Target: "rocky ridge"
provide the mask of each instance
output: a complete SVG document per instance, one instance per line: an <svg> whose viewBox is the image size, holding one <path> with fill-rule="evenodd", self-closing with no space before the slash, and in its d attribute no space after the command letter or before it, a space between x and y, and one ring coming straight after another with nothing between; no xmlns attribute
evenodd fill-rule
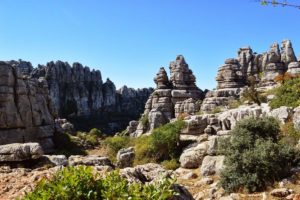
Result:
<svg viewBox="0 0 300 200"><path fill-rule="evenodd" d="M137 90L124 86L120 90L116 90L114 83L108 79L105 83L102 82L101 73L97 70L91 70L87 67L83 67L80 63L74 63L72 67L68 64L60 61L48 63L46 66L40 66L34 69L30 62L20 60L16 61L0 62L0 74L1 78L0 85L0 145L15 143L39 142L45 152L50 152L54 150L53 136L57 130L57 118L66 118L75 119L79 117L89 118L90 116L98 120L89 127L94 127L109 115L121 115L115 123L108 124L112 126L105 129L108 133L113 130L118 130L122 129L122 123L125 124L131 119L138 118L143 108L148 97L152 92L152 88L146 88Z"/></svg>

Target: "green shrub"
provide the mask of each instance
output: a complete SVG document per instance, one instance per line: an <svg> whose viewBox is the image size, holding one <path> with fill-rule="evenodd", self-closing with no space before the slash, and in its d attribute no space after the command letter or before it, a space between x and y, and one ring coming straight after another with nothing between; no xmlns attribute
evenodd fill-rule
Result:
<svg viewBox="0 0 300 200"><path fill-rule="evenodd" d="M94 135L101 138L105 135L100 131L100 130L96 128L92 128L89 132L90 135Z"/></svg>
<svg viewBox="0 0 300 200"><path fill-rule="evenodd" d="M259 106L262 103L267 101L266 96L262 95L257 89L257 85L256 78L253 76L249 76L247 81L248 87L244 89L244 91L242 93L242 100L245 101L253 102L258 104Z"/></svg>
<svg viewBox="0 0 300 200"><path fill-rule="evenodd" d="M67 133L55 133L54 136L54 142L56 149L56 154L62 154L67 156L74 155L86 155L86 153L79 144L75 141L74 137Z"/></svg>
<svg viewBox="0 0 300 200"><path fill-rule="evenodd" d="M148 127L149 123L149 121L148 114L143 114L139 120L139 122L141 122L144 127Z"/></svg>
<svg viewBox="0 0 300 200"><path fill-rule="evenodd" d="M151 133L153 151L157 153L156 154L155 157L157 161L161 161L171 159L179 156L180 151L179 144L180 130L185 127L185 122L180 120L177 121L172 123L170 123L166 124L157 128L153 130L152 135Z"/></svg>
<svg viewBox="0 0 300 200"><path fill-rule="evenodd" d="M220 185L228 192L233 192L240 191L244 189L249 192L253 192L261 190L272 184L276 181L289 175L291 167L298 163L299 155L295 149L288 145L278 143L279 134L280 132L279 123L273 118L268 118L258 119L251 118L240 121L231 132L231 137L227 138L220 142L219 147L219 153L226 155L225 160L225 168L221 173Z"/></svg>
<svg viewBox="0 0 300 200"><path fill-rule="evenodd" d="M151 162L157 162L154 157L155 152L153 147L152 140L151 136L142 136L138 138L136 138L135 143L134 150L135 148L135 158L134 165L145 164Z"/></svg>
<svg viewBox="0 0 300 200"><path fill-rule="evenodd" d="M97 135L84 132L77 132L76 136L80 138L84 142L90 145L95 146L99 144Z"/></svg>
<svg viewBox="0 0 300 200"><path fill-rule="evenodd" d="M180 165L176 159L172 159L170 160L166 160L162 162L161 163L161 164L165 169L170 170L175 170L180 167Z"/></svg>
<svg viewBox="0 0 300 200"><path fill-rule="evenodd" d="M292 121L288 121L288 122L282 125L281 128L281 142L284 143L291 145L297 145L300 138L300 132L295 129L294 127L294 123Z"/></svg>
<svg viewBox="0 0 300 200"><path fill-rule="evenodd" d="M238 108L241 104L242 106L242 102L239 100L229 100L228 104L228 108L231 109L233 109Z"/></svg>
<svg viewBox="0 0 300 200"><path fill-rule="evenodd" d="M273 91L275 96L275 98L273 98L269 104L272 109L277 108L278 108L281 106L296 107L300 105L300 78L294 78L296 79L287 80L280 86Z"/></svg>
<svg viewBox="0 0 300 200"><path fill-rule="evenodd" d="M174 181L168 178L164 178L155 184L145 184L135 183L129 184L126 179L122 178L117 171L110 173L103 178L100 178L99 174L93 174L91 167L81 166L77 167L68 167L56 173L52 179L48 180L42 180L37 186L34 191L25 195L24 200L94 200L117 199L128 199L137 200L141 199L150 200L167 200L176 194L172 189Z"/></svg>
<svg viewBox="0 0 300 200"><path fill-rule="evenodd" d="M134 139L127 136L115 136L113 137L107 137L104 141L104 145L106 145L108 149L108 152L110 159L114 161L116 158L117 153L120 149L124 148L135 145L133 141Z"/></svg>

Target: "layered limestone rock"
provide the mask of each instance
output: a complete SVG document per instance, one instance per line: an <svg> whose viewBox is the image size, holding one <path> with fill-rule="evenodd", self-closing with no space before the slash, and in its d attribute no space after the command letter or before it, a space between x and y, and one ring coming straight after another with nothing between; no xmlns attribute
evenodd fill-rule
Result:
<svg viewBox="0 0 300 200"><path fill-rule="evenodd" d="M247 81L250 76L255 77L258 85L264 87L274 86L276 83L275 78L281 76L287 72L294 76L299 74L300 70L300 65L296 58L291 41L287 40L283 40L281 49L278 43L272 44L268 52L261 54L254 53L250 47L239 48L236 59L232 58L226 60L224 65L219 68L216 80L218 84L216 90L210 91L206 96L201 107L201 111L211 111L220 106L224 107L228 105L230 101L239 98L243 90L247 85Z"/></svg>
<svg viewBox="0 0 300 200"><path fill-rule="evenodd" d="M31 142L39 142L43 148L45 152L52 151L54 146L52 139L55 130L54 121L55 110L48 93L48 87L47 82L44 78L34 79L24 78L19 68L8 63L4 62L0 62L0 140L0 144L20 143Z"/></svg>
<svg viewBox="0 0 300 200"><path fill-rule="evenodd" d="M154 79L155 84L156 83L157 87L151 95L146 103L144 113L141 119L136 131L131 133L132 136L138 136L146 132L148 132L161 125L168 123L173 118L181 113L187 112L187 114L193 114L199 111L200 107L197 101L203 99L203 93L195 84L195 77L193 74L192 70L190 70L188 65L185 61L183 56L179 55L181 56L177 56L176 60L170 63L170 81L164 68L161 68Z"/></svg>
<svg viewBox="0 0 300 200"><path fill-rule="evenodd" d="M77 128L86 129L87 125L91 127L97 127L104 130L107 133L117 132L122 129L124 129L129 120L137 119L143 111L146 102L153 90L152 88L134 89L124 86L117 91L115 85L109 78L103 84L101 73L99 70L92 70L88 67L85 67L79 63L75 63L71 65L66 62L58 61L56 62L50 62L43 66L41 65L32 71L31 77L36 78L44 77L49 85L49 93L52 100L53 101L59 117L70 119ZM113 114L114 118L111 117Z"/></svg>

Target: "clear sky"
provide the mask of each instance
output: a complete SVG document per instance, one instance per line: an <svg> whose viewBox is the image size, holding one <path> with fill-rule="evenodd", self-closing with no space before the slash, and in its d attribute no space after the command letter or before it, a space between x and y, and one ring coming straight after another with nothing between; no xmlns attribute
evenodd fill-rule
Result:
<svg viewBox="0 0 300 200"><path fill-rule="evenodd" d="M219 66L223 64L226 58L235 57L239 47L250 45L257 52L267 51L272 42L281 42L285 37L292 40L297 57L300 53L300 30L299 25L300 9L267 6L262 6L254 0L0 0L0 60L20 59L31 61L33 65L44 64L52 60L62 60L70 63L79 62L89 67L101 70L103 79L110 78L118 88L125 84L133 88L154 86L153 78L161 66L168 68L169 62L175 59L177 55L182 54L197 78L197 85L202 89L207 88L211 89L216 86L215 77ZM300 5L300 0L290 0Z"/></svg>

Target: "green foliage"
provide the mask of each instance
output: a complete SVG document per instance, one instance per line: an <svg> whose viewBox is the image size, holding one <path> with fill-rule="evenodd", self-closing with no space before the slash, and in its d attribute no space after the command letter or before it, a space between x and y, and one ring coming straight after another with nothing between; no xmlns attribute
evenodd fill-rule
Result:
<svg viewBox="0 0 300 200"><path fill-rule="evenodd" d="M90 135L94 135L101 138L104 137L104 134L101 132L102 131L96 128L92 128L89 132Z"/></svg>
<svg viewBox="0 0 300 200"><path fill-rule="evenodd" d="M288 121L288 122L282 125L281 128L281 140L280 142L293 146L297 144L300 138L300 132L294 128L294 123L292 121Z"/></svg>
<svg viewBox="0 0 300 200"><path fill-rule="evenodd" d="M171 158L175 158L180 153L179 142L179 138L181 129L185 127L185 122L183 121L178 120L178 121L171 123L166 124L158 128L154 129L151 135L152 141L151 140L153 149L156 153L155 157L157 161L167 160Z"/></svg>
<svg viewBox="0 0 300 200"><path fill-rule="evenodd" d="M73 138L74 137L67 133L55 133L54 136L54 141L56 148L56 153L58 154L62 154L67 156L74 155L86 155L86 153L81 147Z"/></svg>
<svg viewBox="0 0 300 200"><path fill-rule="evenodd" d="M181 151L181 148L179 144L179 137L181 129L185 126L185 122L180 120L172 123L166 124L157 128L153 130L152 134L136 138L126 137L128 136L119 136L109 137L105 139L104 143L108 148L109 152L109 156L111 159L115 159L117 153L120 149L129 147L134 145L135 153L135 164L144 164L150 162L161 162L165 160L169 160L174 158L178 158Z"/></svg>
<svg viewBox="0 0 300 200"><path fill-rule="evenodd" d="M126 179L122 178L117 171L110 173L104 178L100 178L99 174L94 174L91 167L80 166L78 167L68 167L56 173L52 179L48 180L42 180L37 186L34 191L26 195L23 199L26 200L95 200L118 199L128 199L137 200L141 199L150 200L167 200L176 194L172 189L174 181L168 178L164 178L155 184L145 184L135 183L129 184Z"/></svg>
<svg viewBox="0 0 300 200"><path fill-rule="evenodd" d="M242 102L239 100L229 100L228 104L228 108L231 109L233 109L238 108L241 104L242 106Z"/></svg>
<svg viewBox="0 0 300 200"><path fill-rule="evenodd" d="M128 147L134 145L134 140L127 136L116 136L112 137L107 137L104 141L104 146L105 144L108 148L108 153L111 160L115 160L116 158L117 153L120 149Z"/></svg>
<svg viewBox="0 0 300 200"><path fill-rule="evenodd" d="M278 108L281 106L296 107L300 105L300 78L296 78L294 79L286 80L284 83L273 91L275 96L275 98L271 100L270 104L269 104L272 109L277 108Z"/></svg>
<svg viewBox="0 0 300 200"><path fill-rule="evenodd" d="M221 176L220 185L228 192L233 192L240 191L244 189L250 192L260 191L280 179L289 175L291 167L298 163L299 155L297 151L293 147L278 142L280 132L279 123L273 118L268 118L258 119L251 118L240 121L231 132L231 137L227 138L220 142L219 147L219 153L226 155L225 162L225 169L222 171Z"/></svg>
<svg viewBox="0 0 300 200"><path fill-rule="evenodd" d="M243 91L242 96L243 101L248 101L256 103L259 105L264 102L266 102L266 97L261 95L259 91L258 92L257 87L256 78L253 76L249 76L247 81L248 85L248 87Z"/></svg>
<svg viewBox="0 0 300 200"><path fill-rule="evenodd" d="M149 121L148 114L143 114L139 120L142 124L144 127L148 127L149 123Z"/></svg>
<svg viewBox="0 0 300 200"><path fill-rule="evenodd" d="M180 165L176 159L172 159L170 160L166 160L161 163L161 164L165 169L170 170L175 170L180 167Z"/></svg>
<svg viewBox="0 0 300 200"><path fill-rule="evenodd" d="M102 186L101 182L97 181L92 172L92 168L83 166L78 167L67 167L62 170L58 171L50 181L44 180L40 182L32 193L27 194L24 198L24 200L59 200L57 199L64 200L85 200L101 199L101 192Z"/></svg>
<svg viewBox="0 0 300 200"><path fill-rule="evenodd" d="M97 135L87 133L83 132L77 132L76 136L78 137L84 142L90 145L95 146L98 144L99 144Z"/></svg>

